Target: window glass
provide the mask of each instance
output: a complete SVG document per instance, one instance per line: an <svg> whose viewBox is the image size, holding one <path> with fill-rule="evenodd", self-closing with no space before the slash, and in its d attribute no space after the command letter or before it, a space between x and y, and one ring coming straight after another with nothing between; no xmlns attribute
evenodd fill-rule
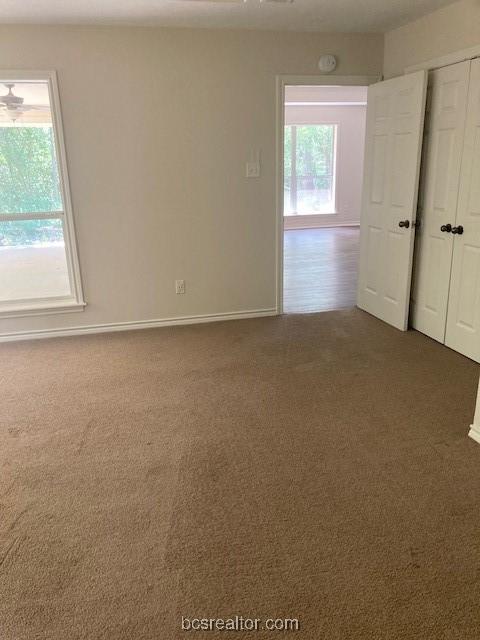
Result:
<svg viewBox="0 0 480 640"><path fill-rule="evenodd" d="M70 287L61 219L47 220L0 221L0 301L25 300L35 298L61 297L70 295Z"/></svg>
<svg viewBox="0 0 480 640"><path fill-rule="evenodd" d="M57 164L54 155L53 132L52 127L36 127L19 125L14 127L0 127L0 183L2 187L0 194L0 214L58 211L62 210Z"/></svg>
<svg viewBox="0 0 480 640"><path fill-rule="evenodd" d="M292 215L299 214L304 215L328 213L335 213L335 161L336 139L336 125L290 125L286 127L285 136L284 205L284 215Z"/></svg>
<svg viewBox="0 0 480 640"><path fill-rule="evenodd" d="M64 206L62 200L49 86L49 80L33 81L0 80L0 310L10 303L51 299L65 299L73 297L70 271L68 267L68 252L72 250L66 243Z"/></svg>

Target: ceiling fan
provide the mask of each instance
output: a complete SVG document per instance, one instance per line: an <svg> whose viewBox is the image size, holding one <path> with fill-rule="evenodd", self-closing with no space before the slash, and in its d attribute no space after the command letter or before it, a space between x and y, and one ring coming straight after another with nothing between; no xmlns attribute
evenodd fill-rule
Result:
<svg viewBox="0 0 480 640"><path fill-rule="evenodd" d="M48 105L36 105L24 104L24 98L13 93L15 83L4 83L4 86L8 89L8 93L6 95L0 96L0 109L5 111L11 120L14 122L24 114L32 110L44 109L48 109Z"/></svg>

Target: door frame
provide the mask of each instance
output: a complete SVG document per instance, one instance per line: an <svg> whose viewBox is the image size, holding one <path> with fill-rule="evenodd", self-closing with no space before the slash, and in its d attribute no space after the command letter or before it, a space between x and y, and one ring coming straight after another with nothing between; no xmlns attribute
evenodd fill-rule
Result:
<svg viewBox="0 0 480 640"><path fill-rule="evenodd" d="M284 240L283 202L284 170L284 116L285 86L368 86L382 80L382 76L364 75L347 76L335 75L276 75L276 155L275 166L276 196L275 200L276 214L275 249L276 283L276 315L283 314L283 276L284 250L283 246Z"/></svg>

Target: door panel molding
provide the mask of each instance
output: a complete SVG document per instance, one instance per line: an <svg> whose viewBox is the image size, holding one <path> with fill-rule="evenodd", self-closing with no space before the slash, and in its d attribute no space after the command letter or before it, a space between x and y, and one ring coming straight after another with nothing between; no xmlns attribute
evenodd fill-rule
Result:
<svg viewBox="0 0 480 640"><path fill-rule="evenodd" d="M467 114L456 224L456 229L463 228L463 233L454 234L454 246L445 344L472 359L480 363L480 186L480 58L471 62L470 87L468 101Z"/></svg>
<svg viewBox="0 0 480 640"><path fill-rule="evenodd" d="M368 91L366 138L361 223L359 276L357 302L359 307L401 330L407 330L416 211L427 81L426 71L419 72L372 85Z"/></svg>
<svg viewBox="0 0 480 640"><path fill-rule="evenodd" d="M430 72L425 126L423 164L419 195L418 225L415 243L411 321L414 328L440 342L444 343L447 318L447 311L454 240L452 233L445 230L447 225L455 226L456 220L463 147L464 142L470 67L469 61Z"/></svg>

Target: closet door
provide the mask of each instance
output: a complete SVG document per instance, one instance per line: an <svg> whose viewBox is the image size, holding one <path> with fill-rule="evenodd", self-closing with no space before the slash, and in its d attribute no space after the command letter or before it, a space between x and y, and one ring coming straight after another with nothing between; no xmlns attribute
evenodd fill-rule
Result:
<svg viewBox="0 0 480 640"><path fill-rule="evenodd" d="M449 303L447 316L446 345L475 360L480 362L480 59L474 59L471 64L471 72L464 145L456 223L452 231L454 247Z"/></svg>
<svg viewBox="0 0 480 640"><path fill-rule="evenodd" d="M424 148L415 244L415 250L411 321L414 328L443 343L445 339L445 333L454 237L450 231L455 224L465 126L470 63L467 61L430 72L429 80L424 142Z"/></svg>
<svg viewBox="0 0 480 640"><path fill-rule="evenodd" d="M426 91L426 73L422 71L369 86L368 92L366 136L361 222L359 274L357 303L359 307L401 330L406 330L408 321L412 260L420 162Z"/></svg>

